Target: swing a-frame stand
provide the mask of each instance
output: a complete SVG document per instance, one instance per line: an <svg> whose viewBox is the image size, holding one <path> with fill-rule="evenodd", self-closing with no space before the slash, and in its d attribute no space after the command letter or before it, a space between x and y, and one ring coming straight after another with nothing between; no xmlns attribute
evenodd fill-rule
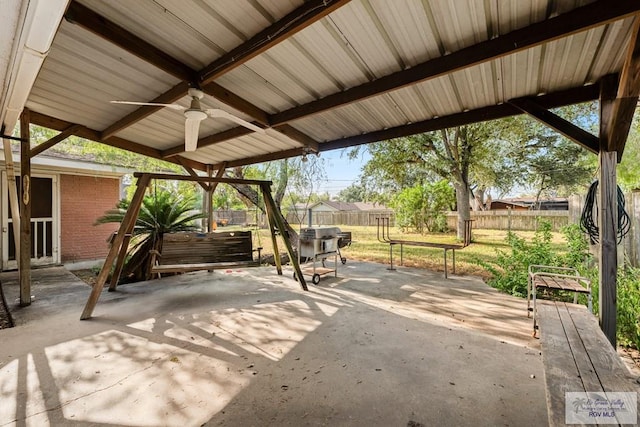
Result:
<svg viewBox="0 0 640 427"><path fill-rule="evenodd" d="M216 177L203 177L179 175L142 173L133 174L137 179L135 192L128 209L112 242L110 249L81 315L81 320L85 320L90 318L101 294L115 260L115 267L108 290L115 291L121 274L130 240L146 191L152 180L172 180L189 181L203 183L219 183L256 185L260 187L263 197L274 250L274 258L278 274L282 276L282 268L280 255L277 244L276 235L279 231L299 282L303 290L308 290L296 255L293 250L286 228L285 221L281 213L277 208L271 194L271 181L237 179Z"/></svg>

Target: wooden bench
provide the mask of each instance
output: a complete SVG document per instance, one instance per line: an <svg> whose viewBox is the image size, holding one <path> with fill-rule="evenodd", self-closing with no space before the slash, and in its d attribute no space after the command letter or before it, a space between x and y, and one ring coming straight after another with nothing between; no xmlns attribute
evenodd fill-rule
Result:
<svg viewBox="0 0 640 427"><path fill-rule="evenodd" d="M378 218L378 241L390 244L390 265L389 270L395 270L393 263L393 247L397 245L400 246L400 265L403 266L403 246L411 246L435 248L443 250L444 266L444 278L448 277L447 251L452 251L452 271L455 275L455 251L466 248L471 242L471 234L472 220L465 220L464 240L462 244L454 244L429 242L389 239L389 218ZM382 221L382 239L380 236L380 221Z"/></svg>
<svg viewBox="0 0 640 427"><path fill-rule="evenodd" d="M591 283L589 279L580 276L578 272L575 268L560 267L543 265L530 265L528 271L527 296L527 316L533 311L533 336L536 337L537 325L537 314L536 305L538 289L545 289L549 291L563 291L574 292L573 304L577 304L578 294L587 294L588 308L591 313L592 309L592 304Z"/></svg>
<svg viewBox="0 0 640 427"><path fill-rule="evenodd" d="M538 304L538 310L549 425L554 426L565 425L567 411L574 411L568 416L585 416L589 410L587 403L574 396L566 395L571 392L588 393L592 396L615 392L639 392L640 388L631 376L629 371L620 358L599 327L596 317L591 314L585 306L557 301L541 300ZM620 415L625 413L619 411L616 417L615 413L602 414L616 425L622 425ZM637 409L638 394L624 401L626 408ZM638 424L637 411L636 420L630 424ZM609 399L618 397L612 395L607 395ZM627 417L633 414L626 412ZM595 419L591 419L595 425Z"/></svg>
<svg viewBox="0 0 640 427"><path fill-rule="evenodd" d="M223 232L201 233L192 232L164 233L160 251L152 251L152 273L180 273L192 271L222 269L244 266L249 267L260 265L261 248L253 249L252 236L250 231L237 231L233 232ZM258 252L258 258L254 261L253 252Z"/></svg>

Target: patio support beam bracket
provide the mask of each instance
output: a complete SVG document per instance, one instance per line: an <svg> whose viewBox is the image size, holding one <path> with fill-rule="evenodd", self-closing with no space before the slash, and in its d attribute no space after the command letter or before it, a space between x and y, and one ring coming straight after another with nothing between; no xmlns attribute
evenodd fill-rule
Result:
<svg viewBox="0 0 640 427"><path fill-rule="evenodd" d="M74 135L83 126L78 124L73 124L63 130L57 135L42 143L32 148L30 154L32 158L61 142L70 136Z"/></svg>
<svg viewBox="0 0 640 427"><path fill-rule="evenodd" d="M637 105L640 92L640 13L635 19L628 49L620 76L620 80L618 84L616 97L609 113L608 121L610 121L607 138L606 151L618 151L617 162L621 161L629 131Z"/></svg>
<svg viewBox="0 0 640 427"><path fill-rule="evenodd" d="M559 133L586 149L596 154L599 152L599 138L557 115L541 106L533 100L529 98L520 98L507 101L508 103Z"/></svg>

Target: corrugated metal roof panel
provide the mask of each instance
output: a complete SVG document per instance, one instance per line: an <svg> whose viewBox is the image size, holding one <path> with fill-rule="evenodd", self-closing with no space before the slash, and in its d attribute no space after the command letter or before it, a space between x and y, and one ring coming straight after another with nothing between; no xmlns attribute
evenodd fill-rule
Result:
<svg viewBox="0 0 640 427"><path fill-rule="evenodd" d="M384 0L371 0L371 7L386 30L396 50L401 54L405 66L413 66L440 55L437 36L433 29L428 24L430 19L425 8L425 3L419 0L407 1L400 5L396 2L392 2Z"/></svg>
<svg viewBox="0 0 640 427"><path fill-rule="evenodd" d="M352 49L358 59L370 75L375 78L390 74L403 68L395 56L393 47L389 45L383 34L379 30L374 19L370 13L371 8L366 0L352 1L327 18L329 23L332 23L348 44L347 48Z"/></svg>
<svg viewBox="0 0 640 427"><path fill-rule="evenodd" d="M523 27L590 2L594 0L461 0L453 2L449 0L355 0L215 80L221 86L272 115L343 91ZM505 102L511 98L553 92L594 82L603 75L620 70L630 32L631 19L626 19L431 79L292 121L290 125L320 142L371 132ZM178 84L178 80L76 25L64 21L27 104L37 112L102 130L138 107L108 104L110 100L149 101ZM78 1L195 69L202 68L305 3L301 0L148 0ZM253 134L207 147L184 156L204 163L237 160L302 146L272 129L266 136ZM182 145L185 119L178 111L161 110L115 134L120 137L161 150ZM201 123L201 138L235 127L234 123L209 118ZM221 108L251 122L251 118L207 96L203 101L204 108ZM177 101L188 106L189 97Z"/></svg>
<svg viewBox="0 0 640 427"><path fill-rule="evenodd" d="M170 1L159 2L116 0L106 2L101 0L80 0L80 2L101 15L155 46L194 69L200 69L225 52L225 48L230 49L242 41L238 36L219 21L219 17L216 11L203 2L190 3Z"/></svg>
<svg viewBox="0 0 640 427"><path fill-rule="evenodd" d="M620 46L627 46L633 23L633 18L627 18L629 19L616 21L606 26L604 30L604 36L600 43L598 51L592 61L587 78L589 82L596 82L599 77L615 72L621 69L626 53L626 49L620 49ZM591 30L596 31L597 29Z"/></svg>
<svg viewBox="0 0 640 427"><path fill-rule="evenodd" d="M100 130L119 118L118 109L108 101L134 96L144 100L151 99L160 94L163 89L177 84L177 80L136 57L92 34L64 21L55 39L49 55L45 61L27 104L30 109L37 103L39 107L36 111L68 121L85 125ZM119 58L117 62L112 59Z"/></svg>

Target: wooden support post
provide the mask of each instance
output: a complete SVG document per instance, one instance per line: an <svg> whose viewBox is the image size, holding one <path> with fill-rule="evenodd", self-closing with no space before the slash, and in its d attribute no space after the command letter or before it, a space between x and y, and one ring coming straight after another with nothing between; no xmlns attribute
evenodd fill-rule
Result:
<svg viewBox="0 0 640 427"><path fill-rule="evenodd" d="M81 316L81 320L85 320L90 318L97 303L114 261L121 251L126 251L124 244L127 232L132 226L136 222L143 199L151 178L149 174L141 174L138 179L136 190L118 231L113 241L103 266L97 278Z"/></svg>
<svg viewBox="0 0 640 427"><path fill-rule="evenodd" d="M119 251L114 270L111 277L110 285L108 289L109 292L113 292L116 291L117 287L125 262L129 244L131 239L131 234L135 225L135 221L134 220L129 230L126 233L123 241L121 250Z"/></svg>
<svg viewBox="0 0 640 427"><path fill-rule="evenodd" d="M3 145L7 178L8 190L14 240L15 254L16 260L19 264L20 246L20 216L19 205L20 205L17 192L17 185L14 164L10 141L7 139L3 139Z"/></svg>
<svg viewBox="0 0 640 427"><path fill-rule="evenodd" d="M278 275L282 275L282 264L276 237L276 224L273 209L265 202L265 206L267 222L270 230L270 234L274 253L274 262L275 262ZM264 194L265 191L270 191L270 188L261 188Z"/></svg>
<svg viewBox="0 0 640 427"><path fill-rule="evenodd" d="M271 194L269 186L265 185L261 185L261 187L267 211L271 210L273 219L275 223L280 231L282 239L297 277L302 289L307 291L308 289L296 255L293 250L286 228L284 220L280 212L277 208Z"/></svg>
<svg viewBox="0 0 640 427"><path fill-rule="evenodd" d="M31 266L31 187L30 136L30 114L29 110L25 108L20 117L20 133L23 140L21 143L21 184L20 207L20 243L19 247L20 254L18 259L20 284L20 306L27 306L31 304L31 276L30 272Z"/></svg>
<svg viewBox="0 0 640 427"><path fill-rule="evenodd" d="M616 105L615 101L619 84L616 76L605 76L600 83L600 130L599 137L600 141L599 164L600 168L599 185L598 216L600 236L598 257L599 261L599 323L604 334L613 346L616 347L617 275L617 186L616 182L617 150L612 144L611 135L615 133L613 128L616 114Z"/></svg>
<svg viewBox="0 0 640 427"><path fill-rule="evenodd" d="M616 173L617 151L608 152L602 151L599 156L600 168L599 195L599 216L600 242L601 248L599 256L599 281L600 285L599 298L599 320L601 328L613 347L616 348L616 330L617 260L617 194Z"/></svg>
<svg viewBox="0 0 640 427"><path fill-rule="evenodd" d="M209 184L205 192L203 200L204 205L203 207L205 212L207 216L206 231L210 233L215 228L212 226L214 218L213 219L212 199L213 191L212 184ZM211 166L207 164L207 176L212 178L213 172Z"/></svg>

